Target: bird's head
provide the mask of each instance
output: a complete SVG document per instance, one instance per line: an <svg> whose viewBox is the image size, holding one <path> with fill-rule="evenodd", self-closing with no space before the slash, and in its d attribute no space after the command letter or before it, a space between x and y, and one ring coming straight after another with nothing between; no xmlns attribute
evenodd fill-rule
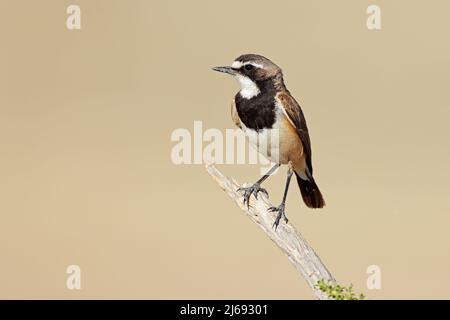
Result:
<svg viewBox="0 0 450 320"><path fill-rule="evenodd" d="M264 86L264 83L271 82L276 89L279 86L284 86L283 82L282 71L278 66L268 59L260 55L252 54L246 54L240 56L234 60L231 66L215 67L212 69L215 71L226 73L234 76L238 81L241 87L240 94L243 98L250 99L259 94Z"/></svg>

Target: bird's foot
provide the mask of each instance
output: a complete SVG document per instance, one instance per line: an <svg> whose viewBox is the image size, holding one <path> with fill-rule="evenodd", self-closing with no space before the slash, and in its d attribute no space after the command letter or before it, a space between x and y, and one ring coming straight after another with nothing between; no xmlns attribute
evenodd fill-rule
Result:
<svg viewBox="0 0 450 320"><path fill-rule="evenodd" d="M285 204L283 203L281 203L281 205L277 207L271 207L267 210L270 212L278 212L277 216L274 222L273 226L275 229L276 230L282 217L283 217L286 223L288 222L288 218L286 217L285 210Z"/></svg>
<svg viewBox="0 0 450 320"><path fill-rule="evenodd" d="M252 194L254 194L255 198L258 199L258 193L261 192L267 196L265 197L269 197L268 192L257 183L256 183L249 187L242 187L237 190L239 192L244 191L244 196L243 194L244 199L243 201L244 205L247 204L248 209L249 207L249 200Z"/></svg>

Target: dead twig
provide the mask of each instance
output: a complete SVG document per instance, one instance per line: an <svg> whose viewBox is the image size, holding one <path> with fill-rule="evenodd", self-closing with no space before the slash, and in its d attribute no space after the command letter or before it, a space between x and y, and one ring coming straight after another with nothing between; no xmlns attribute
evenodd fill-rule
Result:
<svg viewBox="0 0 450 320"><path fill-rule="evenodd" d="M290 261L300 273L312 290L314 294L318 299L325 300L330 299L326 294L317 287L317 283L321 280L331 284L336 284L335 280L314 250L307 242L296 228L290 224L282 222L276 230L272 227L276 213L268 212L268 208L272 205L263 193L258 193L258 200L252 195L249 208L243 204L243 200L242 193L236 190L241 187L236 181L225 176L213 165L207 165L206 168L208 172L219 185L235 202L246 214L250 219L260 227L263 231L287 256Z"/></svg>

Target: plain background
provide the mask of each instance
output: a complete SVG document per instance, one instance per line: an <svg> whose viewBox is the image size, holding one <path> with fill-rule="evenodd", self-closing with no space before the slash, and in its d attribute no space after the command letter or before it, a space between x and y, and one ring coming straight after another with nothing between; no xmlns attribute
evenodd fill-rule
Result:
<svg viewBox="0 0 450 320"><path fill-rule="evenodd" d="M1 0L0 7L0 220L0 298L165 298L313 299L310 289L274 244L236 207L208 176L202 165L175 166L170 159L172 131L177 128L193 129L193 120L202 120L204 128L234 128L229 115L231 98L239 88L233 79L210 71L212 66L229 64L242 53L260 53L282 66L288 88L301 104L309 124L313 146L315 177L325 196L328 206L319 212L305 208L294 183L288 198L287 213L292 224L299 228L340 283L351 284L370 298L450 298L450 196L450 125L450 44L448 40L450 3L444 0L426 1L226 1L120 1L106 0L48 1ZM221 165L219 169L241 181L255 181L259 176L259 165ZM366 7L374 2L382 9L382 31L369 31L366 27ZM72 32L66 28L66 7L72 3L82 7L82 30ZM66 266L74 264L82 267L82 290L73 291L66 289ZM382 290L366 289L366 268L371 265L381 266ZM266 183L273 202L279 203L284 185L284 169Z"/></svg>

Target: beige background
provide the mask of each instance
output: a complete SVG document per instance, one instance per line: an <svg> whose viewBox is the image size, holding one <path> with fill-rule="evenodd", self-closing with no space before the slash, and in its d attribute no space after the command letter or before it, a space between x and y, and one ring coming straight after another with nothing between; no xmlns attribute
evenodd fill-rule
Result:
<svg viewBox="0 0 450 320"><path fill-rule="evenodd" d="M194 120L203 120L204 128L234 128L229 115L229 101L238 88L234 80L210 71L211 66L227 64L242 53L261 53L283 67L288 87L301 103L310 127L313 144L315 175L329 205L320 212L305 208L293 183L287 206L287 214L315 248L336 278L373 298L450 298L450 189L449 96L450 58L448 1L289 1L283 2L241 1L112 1L108 0L46 1L0 1L0 147L0 298L223 298L310 299L314 297L286 258L213 183L201 165L174 166L170 160L171 134L176 127L192 129ZM258 165L222 165L220 169L242 181L255 181L259 176ZM82 31L70 31L65 28L66 8L71 2L82 6ZM366 27L366 7L375 2L382 8L382 31L369 31ZM66 290L66 266L76 264L82 268L82 291ZM374 263L382 269L382 290L368 291L366 268ZM280 202L284 181L284 170L265 184L274 202Z"/></svg>

